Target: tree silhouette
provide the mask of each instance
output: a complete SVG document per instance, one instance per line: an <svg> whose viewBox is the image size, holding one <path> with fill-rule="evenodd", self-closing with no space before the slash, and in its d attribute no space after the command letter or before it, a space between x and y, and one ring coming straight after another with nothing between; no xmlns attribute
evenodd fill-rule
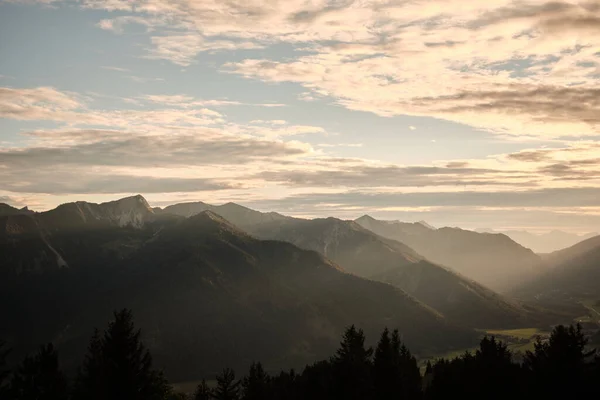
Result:
<svg viewBox="0 0 600 400"><path fill-rule="evenodd" d="M538 337L533 352L528 351L525 357L524 366L531 374L535 392L550 398L554 397L581 395L585 395L586 385L584 381L587 374L587 370L592 364L587 362L587 358L593 356L595 352L585 352L587 341L580 324L568 328L562 325L556 326L553 330L548 341L543 341Z"/></svg>
<svg viewBox="0 0 600 400"><path fill-rule="evenodd" d="M353 325L345 331L340 347L332 359L333 375L334 397L346 400L365 400L370 399L372 394L371 367L371 357L373 353L372 348L365 348L365 337L362 329L358 329Z"/></svg>
<svg viewBox="0 0 600 400"><path fill-rule="evenodd" d="M28 355L17 369L11 380L10 388L8 398L23 400L64 400L68 399L67 379L59 367L58 354L51 343L41 347L37 354L32 357Z"/></svg>
<svg viewBox="0 0 600 400"><path fill-rule="evenodd" d="M11 350L11 349L7 348L6 342L0 339L0 398L4 398L4 396L7 396L8 390L8 383L10 375L10 371L7 367L7 358Z"/></svg>
<svg viewBox="0 0 600 400"><path fill-rule="evenodd" d="M269 377L265 372L261 364L262 363L253 363L250 367L248 375L242 380L242 400L268 400L270 393L269 385L270 381Z"/></svg>
<svg viewBox="0 0 600 400"><path fill-rule="evenodd" d="M132 313L126 309L114 313L114 318L101 338L97 330L90 342L87 355L77 379L74 397L77 400L162 400L170 393L170 389L161 372L152 369L152 357L140 340L140 331L134 328Z"/></svg>
<svg viewBox="0 0 600 400"><path fill-rule="evenodd" d="M411 353L407 347L401 342L398 330L394 330L391 341L394 356L396 357L397 371L398 369L397 375L399 376L400 396L405 399L420 399L422 396L422 380L416 358Z"/></svg>
<svg viewBox="0 0 600 400"><path fill-rule="evenodd" d="M296 400L301 398L299 393L298 376L293 369L288 372L283 371L278 375L271 378L272 400Z"/></svg>
<svg viewBox="0 0 600 400"><path fill-rule="evenodd" d="M398 382L400 373L399 368L399 354L395 354L395 350L392 346L389 331L386 326L381 336L376 349L373 362L374 400L383 400L399 398L400 394L399 386Z"/></svg>
<svg viewBox="0 0 600 400"><path fill-rule="evenodd" d="M212 395L214 399L221 400L239 400L240 385L240 381L236 381L235 374L233 370L229 368L225 368L219 376L218 374L216 378L217 382L217 386L214 391Z"/></svg>
<svg viewBox="0 0 600 400"><path fill-rule="evenodd" d="M211 389L207 385L205 380L202 380L202 381L197 387L195 391L193 399L196 400L210 400L212 397L212 393Z"/></svg>

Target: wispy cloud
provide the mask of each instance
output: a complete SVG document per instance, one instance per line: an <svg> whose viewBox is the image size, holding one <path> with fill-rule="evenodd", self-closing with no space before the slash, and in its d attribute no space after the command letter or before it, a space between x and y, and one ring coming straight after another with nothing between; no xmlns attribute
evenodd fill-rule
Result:
<svg viewBox="0 0 600 400"><path fill-rule="evenodd" d="M101 66L100 68L102 69L114 71L123 72L130 72L130 70L126 68L111 66Z"/></svg>

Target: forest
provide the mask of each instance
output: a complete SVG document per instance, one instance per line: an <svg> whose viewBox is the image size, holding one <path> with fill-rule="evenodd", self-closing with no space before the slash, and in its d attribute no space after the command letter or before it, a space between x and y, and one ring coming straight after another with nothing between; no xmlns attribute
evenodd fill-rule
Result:
<svg viewBox="0 0 600 400"><path fill-rule="evenodd" d="M600 353L588 346L588 340L580 325L556 325L548 339L538 338L533 351L528 351L519 362L504 343L488 336L483 337L477 350L452 359L429 360L423 368L403 342L397 330L384 329L374 349L366 345L366 337L360 328L351 325L344 332L338 349L330 358L307 366L301 372L293 371L267 372L257 359L239 379L235 371L226 367L213 379L200 381L194 393L184 393L175 391L161 371L154 367L151 354L143 343L140 330L135 328L132 311L126 309L114 312L114 318L103 332L96 330L91 337L86 354L75 376L70 378L61 370L58 350L51 344L42 345L36 354L28 356L15 368L9 369L10 345L0 340L0 399L5 400L297 400L303 399L330 400L369 400L402 399L406 400L531 398L536 399L598 398L600 394Z"/></svg>

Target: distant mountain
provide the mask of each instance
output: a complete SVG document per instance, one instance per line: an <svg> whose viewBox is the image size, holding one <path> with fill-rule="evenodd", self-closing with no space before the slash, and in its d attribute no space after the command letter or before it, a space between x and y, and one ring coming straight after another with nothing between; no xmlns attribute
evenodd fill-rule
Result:
<svg viewBox="0 0 600 400"><path fill-rule="evenodd" d="M560 265L584 255L590 251L600 246L600 235L598 235L581 241L576 244L564 249L547 254L544 258L546 262L550 267L554 267Z"/></svg>
<svg viewBox="0 0 600 400"><path fill-rule="evenodd" d="M138 228L140 228L150 221L154 220L154 212L143 196L137 195L118 200L99 204L84 202L81 201L77 202L64 204L52 210L45 212L39 214L39 219L45 228L52 230L60 230L76 228L84 226L91 228L124 227L128 226Z"/></svg>
<svg viewBox="0 0 600 400"><path fill-rule="evenodd" d="M547 272L533 281L523 285L513 291L517 296L527 299L534 299L542 303L571 302L576 303L583 301L600 299L600 235L581 242L569 248L548 255L546 261L550 267Z"/></svg>
<svg viewBox="0 0 600 400"><path fill-rule="evenodd" d="M541 258L528 249L520 245L505 235L500 234L482 233L449 227L433 229L418 223L413 224L407 223L377 220L369 216L364 216L354 221L360 225L379 235L404 243L432 262L443 265L496 291L505 291L519 284L525 280L531 279L537 274L541 272Z"/></svg>
<svg viewBox="0 0 600 400"><path fill-rule="evenodd" d="M476 231L484 231L492 233L499 233L504 234L523 246L531 249L535 252L541 254L554 252L574 245L579 242L597 235L599 233L591 233L580 235L556 230L541 234L536 234L525 231L503 231L503 232L484 229Z"/></svg>
<svg viewBox="0 0 600 400"><path fill-rule="evenodd" d="M62 206L44 215L2 217L0 244L0 310L4 322L0 325L0 336L9 341L18 356L50 340L56 344L68 370L79 362L94 327L103 327L115 308L130 307L156 360L174 381L213 374L225 366L241 368L258 358L273 367L296 367L325 356L337 347L340 332L353 322L364 329L368 336L374 339L384 326L399 329L407 343L420 354L471 345L476 339L475 331L457 327L434 310L399 288L348 274L316 252L301 249L289 243L256 239L209 210L187 218L165 215L159 219L143 199L135 197L102 205L81 202ZM237 205L223 208L239 211ZM58 256L65 262L61 268Z"/></svg>
<svg viewBox="0 0 600 400"><path fill-rule="evenodd" d="M27 208L29 207L24 207L20 209L16 208L4 203L0 203L0 217L14 215L29 214L33 213L32 211Z"/></svg>
<svg viewBox="0 0 600 400"><path fill-rule="evenodd" d="M389 283L405 291L444 315L450 320L466 326L481 328L520 326L524 324L533 324L532 320L538 317L522 306L506 299L484 287L447 269L431 263L405 244L378 235L352 221L344 221L334 218L308 220L263 213L230 203L222 206L212 206L202 203L198 208L209 208L246 231L260 238L287 241L302 248L316 251L337 263L345 270L362 277ZM432 230L420 223L407 225L417 233ZM180 208L175 206L169 210L183 210L181 215L189 215L190 205Z"/></svg>
<svg viewBox="0 0 600 400"><path fill-rule="evenodd" d="M92 266L112 263L134 249L152 229L141 230L159 219L142 196L138 195L114 201L100 204L83 202L67 203L45 212L21 214L0 217L0 275L8 273L38 273L63 269L69 267L71 260Z"/></svg>

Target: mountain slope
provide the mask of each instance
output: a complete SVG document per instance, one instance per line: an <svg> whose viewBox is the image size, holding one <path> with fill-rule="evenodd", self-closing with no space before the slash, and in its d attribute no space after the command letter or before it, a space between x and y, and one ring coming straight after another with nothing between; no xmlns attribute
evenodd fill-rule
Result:
<svg viewBox="0 0 600 400"><path fill-rule="evenodd" d="M355 221L360 225L380 235L404 243L432 262L443 265L496 291L505 291L533 277L541 271L542 260L529 249L523 247L504 235L498 234L481 233L454 228L429 229L419 224L410 224L377 220L369 216L363 216Z"/></svg>
<svg viewBox="0 0 600 400"><path fill-rule="evenodd" d="M565 263L572 259L579 257L600 246L600 235L598 235L579 242L572 246L546 255L544 258L545 261L551 268Z"/></svg>
<svg viewBox="0 0 600 400"><path fill-rule="evenodd" d="M288 241L302 248L316 251L340 265L344 270L362 277L392 284L400 288L441 313L450 320L463 325L476 328L513 327L529 324L538 317L529 312L520 305L502 297L478 284L451 271L425 260L411 248L397 241L384 238L351 221L344 221L334 218L308 220L285 217L274 219L270 216L238 205L229 204L224 206L211 206L213 210L236 225L260 238ZM422 224L416 224L415 229L422 230L431 230ZM251 219L244 218L245 215L252 215Z"/></svg>
<svg viewBox="0 0 600 400"><path fill-rule="evenodd" d="M148 222L154 220L154 212L145 199L141 195L137 195L113 201L98 204L79 201L77 202L63 204L52 210L39 213L38 218L43 227L52 231L60 230L77 229L83 226L90 228L122 227L129 226L137 228L141 228Z"/></svg>
<svg viewBox="0 0 600 400"><path fill-rule="evenodd" d="M503 234L509 237L516 242L538 254L547 254L570 247L582 241L598 235L598 233L589 233L581 235L557 230L538 234L526 231L511 230L509 231L497 231L483 228L474 230L481 233L492 233Z"/></svg>
<svg viewBox="0 0 600 400"><path fill-rule="evenodd" d="M550 265L548 272L534 280L523 285L513 291L517 296L527 299L534 299L542 303L570 302L574 303L591 299L600 299L600 235L586 240L571 247L551 254L547 261Z"/></svg>
<svg viewBox="0 0 600 400"><path fill-rule="evenodd" d="M114 308L131 307L158 364L165 368L172 379L186 379L216 372L225 365L241 368L259 358L272 367L297 367L329 354L337 346L340 332L350 324L356 324L374 339L384 326L399 328L406 342L418 352L427 353L444 348L470 345L476 339L473 331L455 327L433 310L398 288L347 274L315 252L303 250L289 243L255 239L212 212L204 212L190 218L167 218L141 228L112 226L105 229L71 228L66 232L48 227L47 243L60 250L69 268L51 269L35 273L7 274L0 282L0 311L3 315L0 336L11 342L17 354L21 354L50 339L56 343L68 369L78 363L94 327L103 327ZM19 255L9 246L4 249L8 260L18 260ZM19 243L22 237L11 236L12 244ZM42 228L31 225L33 231Z"/></svg>
<svg viewBox="0 0 600 400"><path fill-rule="evenodd" d="M4 203L0 203L0 217L15 215L26 214L32 214L32 210L31 212L27 207L24 207L20 209L16 208Z"/></svg>

